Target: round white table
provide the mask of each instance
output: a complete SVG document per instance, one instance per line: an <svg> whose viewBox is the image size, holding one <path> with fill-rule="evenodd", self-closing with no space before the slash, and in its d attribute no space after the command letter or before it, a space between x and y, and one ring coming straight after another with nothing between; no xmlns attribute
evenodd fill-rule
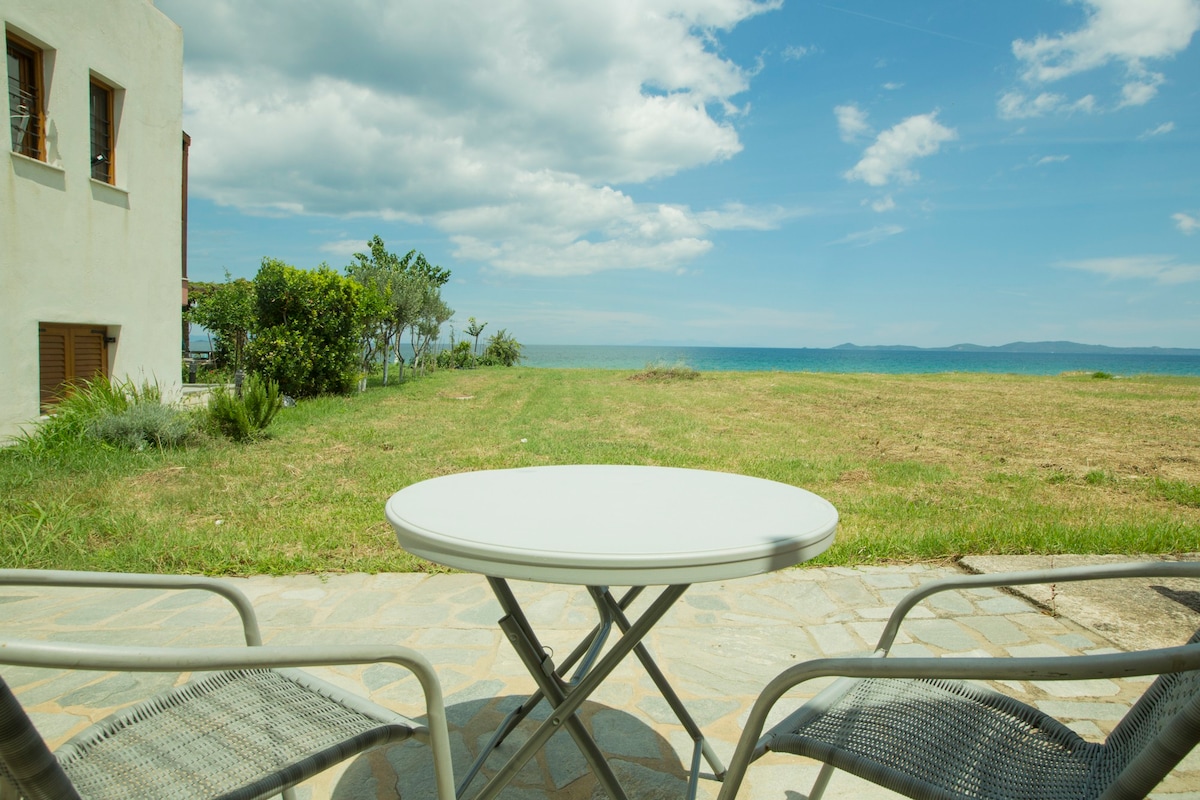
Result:
<svg viewBox="0 0 1200 800"><path fill-rule="evenodd" d="M506 614L499 623L540 689L506 719L459 786L461 797L488 756L544 696L555 709L477 796L480 800L494 798L524 764L563 726L570 732L610 798L624 800L626 796L601 751L574 712L627 654L634 651L695 743L689 794L694 798L702 754L719 778L725 769L641 641L691 583L731 579L778 570L811 559L831 546L839 517L831 503L804 489L760 478L700 470L643 466L571 465L458 473L423 481L396 492L386 504L386 515L404 549L440 564L485 575ZM595 630L558 667L550 659L509 587L507 579L586 585L601 619ZM632 624L623 613L646 585L666 587ZM619 627L622 637L600 658L611 625ZM608 586L633 587L619 601L610 594ZM576 661L581 663L572 679L563 677Z"/></svg>
<svg viewBox="0 0 1200 800"><path fill-rule="evenodd" d="M577 465L523 468L453 474L417 483L394 494L386 504L386 515L404 549L437 563L490 576L565 584L639 586L705 582L769 572L806 561L824 551L833 541L838 515L831 503L808 491L782 483L735 474L688 469L641 466Z"/></svg>

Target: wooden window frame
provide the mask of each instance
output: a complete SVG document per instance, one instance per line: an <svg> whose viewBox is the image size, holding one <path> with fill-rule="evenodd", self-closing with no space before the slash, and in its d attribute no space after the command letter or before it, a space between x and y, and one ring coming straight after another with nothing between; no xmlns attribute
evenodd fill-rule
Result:
<svg viewBox="0 0 1200 800"><path fill-rule="evenodd" d="M96 180L115 185L115 169L114 162L115 144L114 101L116 90L111 86L93 76L90 81L89 90L89 122L91 149L91 177ZM104 116L98 115L97 110L98 105ZM100 103L96 102L99 95Z"/></svg>
<svg viewBox="0 0 1200 800"><path fill-rule="evenodd" d="M41 48L17 36L6 32L6 59L9 87L10 141L13 152L42 161L46 161L44 95L43 88L43 54ZM29 123L25 131L18 137L17 115L14 106L14 98L19 106L22 93L26 100L24 107L31 112L27 116ZM16 77L11 74L12 59L18 59ZM21 75L23 69L27 74Z"/></svg>

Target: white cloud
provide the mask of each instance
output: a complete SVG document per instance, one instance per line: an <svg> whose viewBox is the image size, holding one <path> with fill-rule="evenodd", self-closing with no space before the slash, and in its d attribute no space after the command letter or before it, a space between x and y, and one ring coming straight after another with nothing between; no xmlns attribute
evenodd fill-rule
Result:
<svg viewBox="0 0 1200 800"><path fill-rule="evenodd" d="M880 133L874 143L867 148L859 162L843 176L848 180L860 180L872 186L883 186L891 181L912 182L918 178L917 173L909 169L910 163L917 158L936 154L943 143L957 138L957 131L942 125L937 120L937 113L933 112L908 118L889 129Z"/></svg>
<svg viewBox="0 0 1200 800"><path fill-rule="evenodd" d="M1158 126L1152 129L1147 130L1140 135L1139 139L1146 139L1172 132L1175 129L1175 125L1173 121L1169 121Z"/></svg>
<svg viewBox="0 0 1200 800"><path fill-rule="evenodd" d="M1015 40L1012 46L1014 55L1024 63L1024 78L1034 82L1051 82L1118 61L1135 70L1140 69L1144 60L1168 58L1185 49L1200 24L1200 3L1195 0L1081 0L1089 8L1088 19L1080 30L1055 36L1040 35L1033 41Z"/></svg>
<svg viewBox="0 0 1200 800"><path fill-rule="evenodd" d="M707 237L714 230L768 230L805 211L772 207L760 208L731 203L719 209L697 212L684 205L640 204L622 192L610 189L597 190L579 181L569 182L559 176L538 176L531 180L514 182L521 192L506 202L446 212L436 217L435 224L449 235L456 246L455 257L487 262L501 272L548 276L587 274L609 269L642 269L672 271L708 252L713 245Z"/></svg>
<svg viewBox="0 0 1200 800"><path fill-rule="evenodd" d="M818 48L814 46L796 45L789 45L782 51L782 56L785 61L798 60L815 54L819 52Z"/></svg>
<svg viewBox="0 0 1200 800"><path fill-rule="evenodd" d="M364 240L342 239L334 241L328 242L318 248L322 252L337 256L345 257L349 257L356 253L365 252L369 252L369 247L368 242Z"/></svg>
<svg viewBox="0 0 1200 800"><path fill-rule="evenodd" d="M1090 113L1095 111L1096 102L1094 96L1090 94L1071 102L1066 96L1057 93L1043 92L1031 97L1019 91L1014 90L1004 93L998 102L998 113L1002 119L1023 119L1043 116L1052 112L1067 113L1081 112Z"/></svg>
<svg viewBox="0 0 1200 800"><path fill-rule="evenodd" d="M1143 256L1119 257L1058 262L1055 266L1096 273L1112 279L1129 280L1133 279L1150 280L1163 285L1172 285L1200 281L1200 264L1178 263L1176 257L1160 255L1147 255Z"/></svg>
<svg viewBox="0 0 1200 800"><path fill-rule="evenodd" d="M896 203L891 195L886 196L872 201L870 205L873 210L880 213L890 211L896 209Z"/></svg>
<svg viewBox="0 0 1200 800"><path fill-rule="evenodd" d="M399 6L386 0L362 0L353 4L280 0L158 0L157 6L188 31L184 123L192 137L190 188L199 195L252 212L373 216L433 224L459 242L460 257L483 253L495 268L544 274L679 263L712 246L704 237L713 227L687 207L644 206L611 186L632 185L728 159L742 149L730 119L746 110L732 101L748 87L753 71L733 63L712 46L715 35L754 15L779 7L780 0L660 0L547 6L532 0L462 0ZM778 213L766 208L758 224L770 226Z"/></svg>
<svg viewBox="0 0 1200 800"><path fill-rule="evenodd" d="M905 228L899 225L877 226L867 230L852 233L828 244L832 245L868 246L904 232Z"/></svg>
<svg viewBox="0 0 1200 800"><path fill-rule="evenodd" d="M460 235L451 237L456 247L455 256L460 258L486 260L500 272L549 277L590 274L601 271L619 269L644 269L673 272L682 264L691 261L712 249L712 242L698 238L681 238L643 243L618 239L595 241L578 239L562 244L552 241L538 241L524 242L509 238L495 242L484 241L472 236Z"/></svg>
<svg viewBox="0 0 1200 800"><path fill-rule="evenodd" d="M849 142L869 133L871 129L867 121L867 114L854 103L836 106L834 112L838 123L839 135L843 141Z"/></svg>
<svg viewBox="0 0 1200 800"><path fill-rule="evenodd" d="M695 213L695 219L708 230L772 230L778 228L785 221L812 213L807 209L787 209L779 206L759 207L752 207L737 203L728 203L718 210L712 210Z"/></svg>
<svg viewBox="0 0 1200 800"><path fill-rule="evenodd" d="M1117 107L1136 106L1145 105L1156 96L1159 87L1165 80L1165 76L1160 73L1146 72L1136 79L1128 81L1122 88L1122 98Z"/></svg>
<svg viewBox="0 0 1200 800"><path fill-rule="evenodd" d="M1177 228L1186 235L1190 235L1200 230L1200 218L1186 213L1180 212L1172 215L1172 218L1176 223Z"/></svg>
<svg viewBox="0 0 1200 800"><path fill-rule="evenodd" d="M887 82L881 85L883 89L890 91L895 91L903 88L904 84L896 82Z"/></svg>
<svg viewBox="0 0 1200 800"><path fill-rule="evenodd" d="M1087 9L1086 21L1078 30L1051 36L1041 35L1031 41L1018 39L1012 43L1012 52L1022 64L1022 77L1029 85L1050 83L1116 63L1125 69L1121 97L1115 108L1142 105L1153 99L1166 76L1148 69L1146 62L1171 58L1188 47L1194 33L1200 29L1200 0L1076 0ZM1022 106L1032 117L1038 106ZM1053 105L1041 111L1060 110L1061 105ZM1000 116L1005 116L1003 99Z"/></svg>
<svg viewBox="0 0 1200 800"><path fill-rule="evenodd" d="M1071 157L1068 155L1051 155L1042 157L1035 162L1035 166L1040 166L1049 164L1066 162Z"/></svg>

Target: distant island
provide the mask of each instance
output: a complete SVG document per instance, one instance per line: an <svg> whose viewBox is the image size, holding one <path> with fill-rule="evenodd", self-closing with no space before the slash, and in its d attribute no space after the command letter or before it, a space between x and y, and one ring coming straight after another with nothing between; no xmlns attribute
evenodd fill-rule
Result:
<svg viewBox="0 0 1200 800"><path fill-rule="evenodd" d="M958 344L946 347L921 347L902 345L879 345L861 346L846 342L831 349L837 350L886 351L919 351L1002 352L1029 354L1045 353L1062 354L1158 355L1166 355L1193 356L1200 355L1200 349L1151 347L1118 347L1084 344L1068 341L1043 341L1041 342L1015 342L998 346L984 346L967 343Z"/></svg>

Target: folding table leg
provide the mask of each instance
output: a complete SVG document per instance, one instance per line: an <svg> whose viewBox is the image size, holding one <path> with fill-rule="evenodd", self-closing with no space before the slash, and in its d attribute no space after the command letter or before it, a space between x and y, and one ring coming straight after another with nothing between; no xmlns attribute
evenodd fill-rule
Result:
<svg viewBox="0 0 1200 800"><path fill-rule="evenodd" d="M539 688L508 714L463 776L456 790L456 797L462 798L489 757L545 697ZM614 619L599 608L602 619L593 629L559 665L556 672L563 675L583 658L575 676L568 685L574 685L586 674L608 637ZM644 590L644 586L628 587L616 606L624 612ZM518 604L509 591L503 601L505 611Z"/></svg>
<svg viewBox="0 0 1200 800"><path fill-rule="evenodd" d="M506 615L499 623L543 695L557 711L567 697L567 690L556 672L552 661L545 651L507 584L505 580L488 577L489 581ZM583 724L575 714L564 715L562 722L611 800L628 800L605 757ZM490 782L478 797L485 798L491 785Z"/></svg>
<svg viewBox="0 0 1200 800"><path fill-rule="evenodd" d="M481 791L475 800L493 800L532 757L545 746L550 737L565 725L571 730L573 721L578 724L585 739L595 744L575 715L581 705L611 673L687 589L687 585L667 586L614 645L595 665L555 706L551 714ZM539 683L544 680L558 692L562 692L557 683L548 679L541 671L546 664L534 637L520 647L529 658L526 665ZM625 796L613 775L614 786L606 786L602 771L597 776L612 800L624 800ZM510 590L502 580L489 578L489 582L502 585L498 592ZM611 774L601 754L604 772ZM531 642L532 648L525 646Z"/></svg>
<svg viewBox="0 0 1200 800"><path fill-rule="evenodd" d="M634 649L635 654L694 743L689 796L695 796L696 785L699 775L699 764L698 753L702 753L714 771L714 776L720 781L725 771L725 767L676 693L669 683L643 643L639 642ZM597 602L604 602L610 607L610 612L623 634L629 630L630 624L624 613L622 608L607 590L597 591Z"/></svg>

